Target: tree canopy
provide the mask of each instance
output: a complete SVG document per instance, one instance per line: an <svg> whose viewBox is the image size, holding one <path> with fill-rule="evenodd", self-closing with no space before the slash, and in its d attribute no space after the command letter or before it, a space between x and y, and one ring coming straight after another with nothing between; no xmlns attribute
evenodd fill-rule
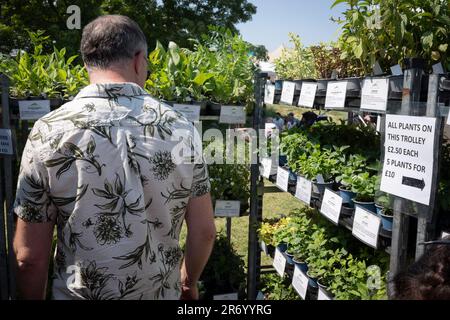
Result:
<svg viewBox="0 0 450 320"><path fill-rule="evenodd" d="M154 47L157 39L164 44L173 41L184 47L191 47L190 38L197 38L208 31L208 26L213 25L227 28L237 33L235 25L239 23L249 21L256 12L256 7L247 0L102 0L30 0L26 1L18 0L2 0L0 4L0 52L8 53L12 49L29 47L27 30L45 30L58 48L66 47L69 53L73 54L77 53L81 36L81 29L69 30L66 25L67 19L71 16L66 12L69 5L78 5L81 11L81 28L98 15L107 14L121 14L126 15L135 20L141 27L146 35L150 48Z"/></svg>

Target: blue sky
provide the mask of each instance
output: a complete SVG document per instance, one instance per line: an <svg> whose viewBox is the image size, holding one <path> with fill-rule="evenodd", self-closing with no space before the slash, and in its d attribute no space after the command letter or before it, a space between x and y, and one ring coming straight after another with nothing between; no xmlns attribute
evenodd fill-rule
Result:
<svg viewBox="0 0 450 320"><path fill-rule="evenodd" d="M306 45L316 44L322 41L337 40L339 25L329 20L331 16L337 17L345 10L345 5L340 5L330 10L333 0L248 0L259 8L250 22L236 25L245 40L258 45L263 44L270 52L276 49L282 44L289 45L288 33L293 32L300 35L302 42Z"/></svg>

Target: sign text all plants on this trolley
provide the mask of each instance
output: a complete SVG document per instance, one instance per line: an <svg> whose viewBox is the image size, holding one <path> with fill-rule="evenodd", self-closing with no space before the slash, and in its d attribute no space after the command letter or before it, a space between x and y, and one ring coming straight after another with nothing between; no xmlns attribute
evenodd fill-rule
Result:
<svg viewBox="0 0 450 320"><path fill-rule="evenodd" d="M364 209L357 205L355 209L354 220L352 230L352 234L361 241L372 247L376 249L378 245L378 240L379 232L381 224L381 218L377 216L373 213Z"/></svg>
<svg viewBox="0 0 450 320"><path fill-rule="evenodd" d="M273 265L278 274L282 277L284 276L285 269L286 265L286 259L281 251L277 248L275 252L273 263Z"/></svg>
<svg viewBox="0 0 450 320"><path fill-rule="evenodd" d="M199 122L200 120L200 105L196 105L178 104L174 104L174 110L182 114L188 121L193 122Z"/></svg>
<svg viewBox="0 0 450 320"><path fill-rule="evenodd" d="M434 153L436 122L436 118L391 115L386 115L385 157L381 183L381 191L426 205L430 205L430 199L434 167Z"/></svg>
<svg viewBox="0 0 450 320"><path fill-rule="evenodd" d="M326 189L324 194L320 211L324 216L331 220L334 224L338 225L339 221L340 213L342 208L343 200L342 198L333 192L329 189Z"/></svg>
<svg viewBox="0 0 450 320"><path fill-rule="evenodd" d="M292 283L292 285L304 301L306 298L306 296L308 285L309 280L307 276L302 272L298 266L296 266L294 272Z"/></svg>
<svg viewBox="0 0 450 320"><path fill-rule="evenodd" d="M283 84L281 99L281 103L292 105L294 98L296 84L294 82L284 81Z"/></svg>
<svg viewBox="0 0 450 320"><path fill-rule="evenodd" d="M303 83L298 105L299 106L304 107L313 108L317 89L318 86L317 83Z"/></svg>
<svg viewBox="0 0 450 320"><path fill-rule="evenodd" d="M275 95L275 85L266 85L265 87L265 91L264 100L265 104L272 104L274 103Z"/></svg>
<svg viewBox="0 0 450 320"><path fill-rule="evenodd" d="M12 134L10 129L0 129L0 155L13 155L13 149Z"/></svg>
<svg viewBox="0 0 450 320"><path fill-rule="evenodd" d="M387 107L388 100L389 86L389 78L373 79L369 78L364 80L362 88L361 99L361 109L364 109L380 111L386 111Z"/></svg>
<svg viewBox="0 0 450 320"><path fill-rule="evenodd" d="M329 82L327 88L326 99L325 104L325 108L336 109L340 109L345 108L346 97L348 81L339 81L337 82Z"/></svg>

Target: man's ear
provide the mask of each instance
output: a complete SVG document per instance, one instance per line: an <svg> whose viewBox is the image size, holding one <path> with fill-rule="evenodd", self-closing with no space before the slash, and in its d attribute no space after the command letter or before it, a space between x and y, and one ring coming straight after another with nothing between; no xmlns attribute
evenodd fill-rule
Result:
<svg viewBox="0 0 450 320"><path fill-rule="evenodd" d="M139 51L134 57L133 64L134 70L136 74L139 74L141 70L140 71L141 65L140 67L140 62L142 58L143 51Z"/></svg>

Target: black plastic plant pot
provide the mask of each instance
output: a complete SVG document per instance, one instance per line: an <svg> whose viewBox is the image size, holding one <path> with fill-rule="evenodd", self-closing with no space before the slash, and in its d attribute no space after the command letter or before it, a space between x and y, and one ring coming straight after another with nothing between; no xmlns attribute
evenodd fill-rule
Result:
<svg viewBox="0 0 450 320"><path fill-rule="evenodd" d="M336 81L333 79L320 79L316 81L318 85L316 95L318 97L326 97L327 87L328 87L328 83L332 81Z"/></svg>
<svg viewBox="0 0 450 320"><path fill-rule="evenodd" d="M310 271L309 270L306 274L309 280L308 285L313 288L316 289L318 289L318 286L317 277L314 277L310 275Z"/></svg>
<svg viewBox="0 0 450 320"><path fill-rule="evenodd" d="M220 103L212 102L214 101L209 101L207 104L207 115L214 116L220 116L221 108L222 105Z"/></svg>
<svg viewBox="0 0 450 320"><path fill-rule="evenodd" d="M192 101L192 105L196 105L200 106L200 115L202 115L202 116L207 114L207 101L194 101L196 100Z"/></svg>
<svg viewBox="0 0 450 320"><path fill-rule="evenodd" d="M349 78L341 80L343 81L347 81L347 98L359 98L361 95L361 86L362 78L356 77L354 78Z"/></svg>
<svg viewBox="0 0 450 320"><path fill-rule="evenodd" d="M308 267L307 263L303 261L299 261L294 257L293 259L294 265L298 267L303 273L307 273L308 269Z"/></svg>
<svg viewBox="0 0 450 320"><path fill-rule="evenodd" d="M354 207L349 206L349 204L345 203L342 205L341 214L342 216L347 218L351 218L354 215L355 209Z"/></svg>
<svg viewBox="0 0 450 320"><path fill-rule="evenodd" d="M328 188L332 188L334 184L334 182L330 182L320 183L316 181L313 180L312 183L312 192L316 194L319 194L320 198L322 197L325 192L325 189Z"/></svg>
<svg viewBox="0 0 450 320"><path fill-rule="evenodd" d="M289 249L287 249L284 253L286 260L286 262L290 265L294 265L294 263L293 259L294 255L288 252Z"/></svg>

